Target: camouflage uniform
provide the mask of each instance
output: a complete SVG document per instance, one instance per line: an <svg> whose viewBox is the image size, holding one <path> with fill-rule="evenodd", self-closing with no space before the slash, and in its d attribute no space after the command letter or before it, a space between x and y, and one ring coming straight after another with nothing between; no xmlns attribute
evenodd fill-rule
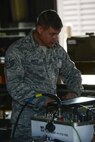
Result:
<svg viewBox="0 0 95 142"><path fill-rule="evenodd" d="M69 90L77 93L77 95L80 95L82 90L81 81L81 76L80 71L76 69L75 65L70 59L63 47L62 47L57 43L51 48L46 48L46 55L42 48L39 48L39 44L35 42L32 36L32 30L26 37L22 38L11 45L6 52L5 61L5 72L7 88L9 93L12 97L14 101L13 100L12 106L13 110L12 111L12 121L13 125L15 123L20 110L21 110L22 106L23 105L20 104L25 103L26 98L28 98L37 93L42 92L52 94L56 94L56 85L58 76L59 74L62 78L63 82L67 84L67 87ZM22 113L18 124L19 124L16 130L15 136L25 135L30 136L31 134L30 126L31 126L30 122L31 118L35 112L35 111L30 108L26 107Z"/></svg>

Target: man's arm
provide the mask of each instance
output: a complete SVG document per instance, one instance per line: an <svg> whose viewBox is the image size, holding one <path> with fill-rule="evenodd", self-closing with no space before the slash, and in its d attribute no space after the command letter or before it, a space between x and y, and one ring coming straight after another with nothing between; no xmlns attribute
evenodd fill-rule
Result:
<svg viewBox="0 0 95 142"><path fill-rule="evenodd" d="M31 87L27 80L28 80L26 76L25 75L24 69L22 64L20 54L21 54L18 50L14 48L14 50L9 49L6 53L5 60L5 66L4 68L5 72L5 76L7 88L10 95L11 95L13 99L19 101L23 101L23 99L30 97L34 92Z"/></svg>
<svg viewBox="0 0 95 142"><path fill-rule="evenodd" d="M67 85L67 89L69 90L69 93L68 93L66 98L77 97L75 96L80 96L83 90L82 82L81 73L80 72L76 67L74 63L74 62L71 61L67 53L65 56L65 60L63 60L61 69L60 70L60 74L64 83Z"/></svg>

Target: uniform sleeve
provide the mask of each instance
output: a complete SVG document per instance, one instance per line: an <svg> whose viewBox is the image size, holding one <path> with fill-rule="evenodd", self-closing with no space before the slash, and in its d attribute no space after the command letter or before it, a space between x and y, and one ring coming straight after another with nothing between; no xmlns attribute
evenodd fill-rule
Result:
<svg viewBox="0 0 95 142"><path fill-rule="evenodd" d="M64 83L66 84L68 89L70 92L74 92L79 96L80 96L83 90L82 82L81 73L76 67L74 63L74 62L71 61L69 55L65 53L64 56L64 58L62 60L62 65L60 70L60 74Z"/></svg>
<svg viewBox="0 0 95 142"><path fill-rule="evenodd" d="M31 87L28 81L27 82L28 78L25 75L24 67L23 67L21 59L22 55L21 54L18 50L14 48L14 50L10 49L7 52L6 50L5 61L5 65L4 69L6 82L7 89L9 93L12 97L13 99L18 101L20 102L34 94L34 92Z"/></svg>

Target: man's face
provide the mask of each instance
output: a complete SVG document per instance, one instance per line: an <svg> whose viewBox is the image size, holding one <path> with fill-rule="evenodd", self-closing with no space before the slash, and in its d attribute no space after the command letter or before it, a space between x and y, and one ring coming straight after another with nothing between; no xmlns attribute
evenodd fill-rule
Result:
<svg viewBox="0 0 95 142"><path fill-rule="evenodd" d="M58 42L58 36L61 30L60 28L60 30L56 30L51 27L50 27L47 29L41 26L38 26L37 30L38 34L38 37L40 41L40 44L44 46L51 47L57 42Z"/></svg>

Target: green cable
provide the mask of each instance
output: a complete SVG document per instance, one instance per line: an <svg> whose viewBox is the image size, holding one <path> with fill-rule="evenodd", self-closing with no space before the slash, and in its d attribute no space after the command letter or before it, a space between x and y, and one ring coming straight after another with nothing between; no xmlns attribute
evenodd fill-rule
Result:
<svg viewBox="0 0 95 142"><path fill-rule="evenodd" d="M73 125L71 125L75 131L78 137L80 142L82 142L81 138L80 137L78 132Z"/></svg>

